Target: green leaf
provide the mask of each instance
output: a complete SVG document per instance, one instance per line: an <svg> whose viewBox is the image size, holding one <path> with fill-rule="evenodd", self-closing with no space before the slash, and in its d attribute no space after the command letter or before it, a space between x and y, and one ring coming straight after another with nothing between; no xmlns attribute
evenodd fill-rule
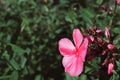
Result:
<svg viewBox="0 0 120 80"><path fill-rule="evenodd" d="M16 53L21 53L21 54L25 53L25 50L24 50L18 46L13 44L9 44L12 48L12 50Z"/></svg>
<svg viewBox="0 0 120 80"><path fill-rule="evenodd" d="M120 27L115 27L117 28L113 28L112 31L115 33L120 34Z"/></svg>
<svg viewBox="0 0 120 80"><path fill-rule="evenodd" d="M119 35L115 37L113 43L115 46L115 47L120 48L120 35Z"/></svg>
<svg viewBox="0 0 120 80"><path fill-rule="evenodd" d="M10 56L6 50L3 54L3 57L5 57L5 59L9 61L10 57Z"/></svg>
<svg viewBox="0 0 120 80"><path fill-rule="evenodd" d="M119 75L113 74L110 78L110 80L119 80Z"/></svg>
<svg viewBox="0 0 120 80"><path fill-rule="evenodd" d="M65 73L65 74L66 79L64 80L78 80L79 77L72 77L67 74L69 73Z"/></svg>
<svg viewBox="0 0 120 80"><path fill-rule="evenodd" d="M39 75L38 74L35 78L35 80L41 80L41 76Z"/></svg>
<svg viewBox="0 0 120 80"><path fill-rule="evenodd" d="M49 10L47 6L45 5L42 6L42 11L44 12L48 12Z"/></svg>
<svg viewBox="0 0 120 80"><path fill-rule="evenodd" d="M80 80L87 80L87 76L84 74L82 74L79 79Z"/></svg>
<svg viewBox="0 0 120 80"><path fill-rule="evenodd" d="M7 80L12 76L0 76L0 80Z"/></svg>
<svg viewBox="0 0 120 80"><path fill-rule="evenodd" d="M89 67L86 66L85 69L85 73L89 73L89 72L93 71L93 69Z"/></svg>
<svg viewBox="0 0 120 80"><path fill-rule="evenodd" d="M98 5L102 4L103 0L97 0L97 4L100 4Z"/></svg>
<svg viewBox="0 0 120 80"><path fill-rule="evenodd" d="M21 65L20 63L21 68L24 68L25 64L27 60L23 55L21 58Z"/></svg>
<svg viewBox="0 0 120 80"><path fill-rule="evenodd" d="M72 19L68 16L66 16L65 19L66 21L71 22L72 22Z"/></svg>
<svg viewBox="0 0 120 80"><path fill-rule="evenodd" d="M91 10L82 8L80 10L81 16L86 23L90 26L94 25L93 24L92 19L94 16L94 14Z"/></svg>
<svg viewBox="0 0 120 80"><path fill-rule="evenodd" d="M18 80L19 75L18 77L18 70L17 72L16 70L12 72L10 80Z"/></svg>
<svg viewBox="0 0 120 80"><path fill-rule="evenodd" d="M10 63L13 68L17 70L21 69L20 68L18 63L13 59L9 61L11 62Z"/></svg>

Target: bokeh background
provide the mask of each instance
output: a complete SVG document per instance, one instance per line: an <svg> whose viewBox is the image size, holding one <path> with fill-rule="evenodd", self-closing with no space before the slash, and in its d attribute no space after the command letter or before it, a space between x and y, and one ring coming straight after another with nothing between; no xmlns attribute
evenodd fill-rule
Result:
<svg viewBox="0 0 120 80"><path fill-rule="evenodd" d="M84 33L86 28L93 27L91 26L97 25L99 28L104 29L105 25L109 27L109 23L111 19L113 19L113 16L107 12L102 11L100 5L104 5L108 8L111 6L113 10L115 1L113 0L0 0L0 80L74 80L78 79L78 77L71 77L67 74L64 71L61 60L62 60L62 56L60 54L58 50L58 42L61 38L66 37L71 39L72 41L72 32L74 28L78 28ZM120 34L120 23L119 18L117 18L113 20L114 30L113 28L112 31L117 34ZM79 80L89 80L87 76L88 75L82 74L79 78ZM93 62L95 64L94 65L93 69L97 69L97 63ZM89 77L90 79L91 80L99 80L93 78ZM117 12L115 16L119 16L119 12L118 14ZM92 69L88 68L87 68L88 71ZM116 45L118 41L116 41Z"/></svg>

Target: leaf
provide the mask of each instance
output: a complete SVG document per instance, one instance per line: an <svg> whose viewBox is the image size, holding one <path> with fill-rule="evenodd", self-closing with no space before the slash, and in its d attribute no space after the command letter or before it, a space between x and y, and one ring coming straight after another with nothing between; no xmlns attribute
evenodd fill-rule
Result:
<svg viewBox="0 0 120 80"><path fill-rule="evenodd" d="M21 54L25 53L25 50L24 50L18 46L10 43L9 45L11 46L13 51L16 53L21 53Z"/></svg>
<svg viewBox="0 0 120 80"><path fill-rule="evenodd" d="M39 75L38 74L35 78L35 80L41 80L41 76Z"/></svg>
<svg viewBox="0 0 120 80"><path fill-rule="evenodd" d="M65 19L66 21L71 22L72 22L72 19L68 16L66 16Z"/></svg>
<svg viewBox="0 0 120 80"><path fill-rule="evenodd" d="M94 14L91 10L82 8L80 10L81 16L86 23L91 26L92 25L93 25L92 19L94 16Z"/></svg>
<svg viewBox="0 0 120 80"><path fill-rule="evenodd" d="M120 46L120 35L119 35L115 37L113 43L117 48L120 48L119 44Z"/></svg>
<svg viewBox="0 0 120 80"><path fill-rule="evenodd" d="M120 62L118 61L116 61L116 64L119 71L120 69Z"/></svg>
<svg viewBox="0 0 120 80"><path fill-rule="evenodd" d="M12 72L10 80L18 80L19 75L18 77L18 70L17 72L16 70Z"/></svg>
<svg viewBox="0 0 120 80"><path fill-rule="evenodd" d="M98 5L102 4L103 0L97 0L97 4L100 4Z"/></svg>
<svg viewBox="0 0 120 80"><path fill-rule="evenodd" d="M110 78L110 80L119 80L119 75L117 75L113 74Z"/></svg>
<svg viewBox="0 0 120 80"><path fill-rule="evenodd" d="M10 77L11 76L0 76L0 80L8 80Z"/></svg>
<svg viewBox="0 0 120 80"><path fill-rule="evenodd" d="M88 73L93 71L93 69L89 67L86 66L85 69L85 73Z"/></svg>
<svg viewBox="0 0 120 80"><path fill-rule="evenodd" d="M45 5L42 6L42 11L44 12L48 12L49 10L47 6Z"/></svg>
<svg viewBox="0 0 120 80"><path fill-rule="evenodd" d="M21 68L24 68L25 64L27 60L23 55L21 58L21 65L20 63Z"/></svg>
<svg viewBox="0 0 120 80"><path fill-rule="evenodd" d="M115 33L120 34L120 27L115 27L117 28L113 28L112 31Z"/></svg>
<svg viewBox="0 0 120 80"><path fill-rule="evenodd" d="M6 50L3 54L3 57L5 57L5 59L9 61L10 57L10 56L7 52Z"/></svg>
<svg viewBox="0 0 120 80"><path fill-rule="evenodd" d="M13 68L17 70L21 69L20 68L18 63L13 59L9 61L11 62L10 63Z"/></svg>
<svg viewBox="0 0 120 80"><path fill-rule="evenodd" d="M82 74L79 79L80 80L87 80L87 76L84 74Z"/></svg>
<svg viewBox="0 0 120 80"><path fill-rule="evenodd" d="M67 74L69 73L65 73L65 78L66 76L65 80L78 80L79 77L72 77Z"/></svg>

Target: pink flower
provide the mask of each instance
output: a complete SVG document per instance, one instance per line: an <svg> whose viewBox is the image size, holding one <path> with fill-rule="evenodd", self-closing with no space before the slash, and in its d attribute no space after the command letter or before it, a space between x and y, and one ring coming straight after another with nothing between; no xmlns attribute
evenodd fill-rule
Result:
<svg viewBox="0 0 120 80"><path fill-rule="evenodd" d="M106 38L110 38L110 33L108 28L106 26L105 29L105 34Z"/></svg>
<svg viewBox="0 0 120 80"><path fill-rule="evenodd" d="M88 43L88 39L85 37L83 40L83 36L79 30L80 29L74 29L73 34L73 38L75 45L74 47L73 43L67 38L62 38L59 42L59 50L61 54L62 55L64 56L62 62L63 65L65 69L65 72L68 72L70 76L76 76L80 75L83 70L83 63L84 63L87 50Z"/></svg>
<svg viewBox="0 0 120 80"><path fill-rule="evenodd" d="M116 0L119 5L120 1L120 0Z"/></svg>
<svg viewBox="0 0 120 80"><path fill-rule="evenodd" d="M109 63L108 68L108 75L111 74L111 73L114 68L114 67L113 63Z"/></svg>
<svg viewBox="0 0 120 80"><path fill-rule="evenodd" d="M107 46L109 50L112 50L116 47L114 45L110 44L107 45Z"/></svg>

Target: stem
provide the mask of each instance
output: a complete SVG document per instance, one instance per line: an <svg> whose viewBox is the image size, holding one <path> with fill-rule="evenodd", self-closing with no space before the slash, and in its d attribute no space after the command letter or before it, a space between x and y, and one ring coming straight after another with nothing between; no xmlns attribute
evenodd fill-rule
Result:
<svg viewBox="0 0 120 80"><path fill-rule="evenodd" d="M115 5L112 18L109 23L110 27L112 28L114 17L117 12L117 2L115 0Z"/></svg>
<svg viewBox="0 0 120 80"><path fill-rule="evenodd" d="M115 1L114 13L115 15L117 11L117 2Z"/></svg>

